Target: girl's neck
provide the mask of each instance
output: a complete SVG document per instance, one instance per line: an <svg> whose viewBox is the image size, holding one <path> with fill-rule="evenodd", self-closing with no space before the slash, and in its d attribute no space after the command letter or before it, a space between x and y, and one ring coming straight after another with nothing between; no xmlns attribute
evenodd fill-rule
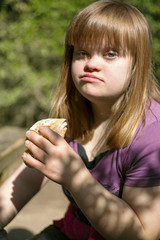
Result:
<svg viewBox="0 0 160 240"><path fill-rule="evenodd" d="M112 108L107 105L106 103L102 104L93 104L92 102L92 107L94 118L94 125L93 134L91 138L86 142L82 144L85 149L89 161L93 160L95 156L99 155L102 152L106 151L106 147L105 143L102 143L99 149L97 147L103 137L104 131L105 133L106 126L112 111L111 112Z"/></svg>
<svg viewBox="0 0 160 240"><path fill-rule="evenodd" d="M95 128L104 123L107 122L107 121L109 118L112 112L112 106L109 106L109 105L105 103L95 104L92 103L92 107L94 119L94 126Z"/></svg>

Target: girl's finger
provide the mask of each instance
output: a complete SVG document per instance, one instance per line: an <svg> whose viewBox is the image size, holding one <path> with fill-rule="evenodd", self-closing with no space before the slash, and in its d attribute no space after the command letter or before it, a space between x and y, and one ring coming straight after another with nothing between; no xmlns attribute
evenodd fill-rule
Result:
<svg viewBox="0 0 160 240"><path fill-rule="evenodd" d="M42 162L45 163L46 160L48 156L46 152L41 149L30 141L28 140L26 140L25 144L26 146L33 155L32 158L33 156L36 160L37 159Z"/></svg>
<svg viewBox="0 0 160 240"><path fill-rule="evenodd" d="M49 140L38 134L33 131L27 131L26 135L27 139L28 139L42 150L45 152L48 152L48 148L49 150L52 146L53 148L53 146Z"/></svg>
<svg viewBox="0 0 160 240"><path fill-rule="evenodd" d="M22 156L24 162L27 166L32 167L40 171L43 171L45 164L40 161L34 158L34 157L27 153L24 153Z"/></svg>
<svg viewBox="0 0 160 240"><path fill-rule="evenodd" d="M44 136L43 137L47 138L53 145L59 145L61 143L62 145L62 141L64 141L63 137L62 137L56 132L55 132L49 128L44 126L41 126L39 129L40 134Z"/></svg>

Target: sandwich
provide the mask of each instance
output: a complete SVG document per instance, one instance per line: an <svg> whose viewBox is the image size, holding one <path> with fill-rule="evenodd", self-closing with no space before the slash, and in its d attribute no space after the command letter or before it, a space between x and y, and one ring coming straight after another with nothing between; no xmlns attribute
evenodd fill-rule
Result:
<svg viewBox="0 0 160 240"><path fill-rule="evenodd" d="M43 119L35 123L35 124L28 130L33 131L39 134L40 134L39 129L41 126L45 126L48 127L59 134L60 136L64 137L67 130L67 124L66 119L60 118L49 118L47 119ZM25 153L33 155L32 154L28 149L27 149L25 152Z"/></svg>
<svg viewBox="0 0 160 240"><path fill-rule="evenodd" d="M34 131L39 134L39 130L40 126L46 126L53 130L54 131L58 133L63 137L64 137L67 130L67 124L66 119L60 118L49 118L47 119L43 119L35 123L30 129L30 130Z"/></svg>

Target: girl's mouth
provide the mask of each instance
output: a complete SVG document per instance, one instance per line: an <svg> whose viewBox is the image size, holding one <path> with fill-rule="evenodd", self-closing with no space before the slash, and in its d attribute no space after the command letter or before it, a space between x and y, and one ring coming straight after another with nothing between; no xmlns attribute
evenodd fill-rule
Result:
<svg viewBox="0 0 160 240"><path fill-rule="evenodd" d="M100 82L98 81L102 82L104 81L100 78L92 74L85 74L81 76L80 75L80 79L85 82Z"/></svg>

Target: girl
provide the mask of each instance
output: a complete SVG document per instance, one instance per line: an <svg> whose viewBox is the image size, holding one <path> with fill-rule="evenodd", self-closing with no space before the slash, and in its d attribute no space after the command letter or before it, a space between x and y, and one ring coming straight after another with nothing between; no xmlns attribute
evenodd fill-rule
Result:
<svg viewBox="0 0 160 240"><path fill-rule="evenodd" d="M5 226L34 194L43 186L44 176L62 185L66 196L70 199L70 204L64 218L54 222L54 226L50 226L32 239L37 240L47 239L100 240L106 239L123 240L158 240L160 236L160 142L160 93L153 74L152 61L152 41L150 29L144 16L134 7L126 4L110 0L101 0L90 5L83 10L74 18L69 27L66 35L65 50L61 81L54 99L51 113L52 117L66 118L68 122L68 130L65 140L47 127L41 127L40 131L41 135L28 131L26 145L34 155L23 155L24 162L34 168L22 167L2 186L1 193L1 211L1 227ZM11 184L14 180L16 188L16 194L12 193L12 202L10 195L12 191ZM22 192L20 200L18 192Z"/></svg>

